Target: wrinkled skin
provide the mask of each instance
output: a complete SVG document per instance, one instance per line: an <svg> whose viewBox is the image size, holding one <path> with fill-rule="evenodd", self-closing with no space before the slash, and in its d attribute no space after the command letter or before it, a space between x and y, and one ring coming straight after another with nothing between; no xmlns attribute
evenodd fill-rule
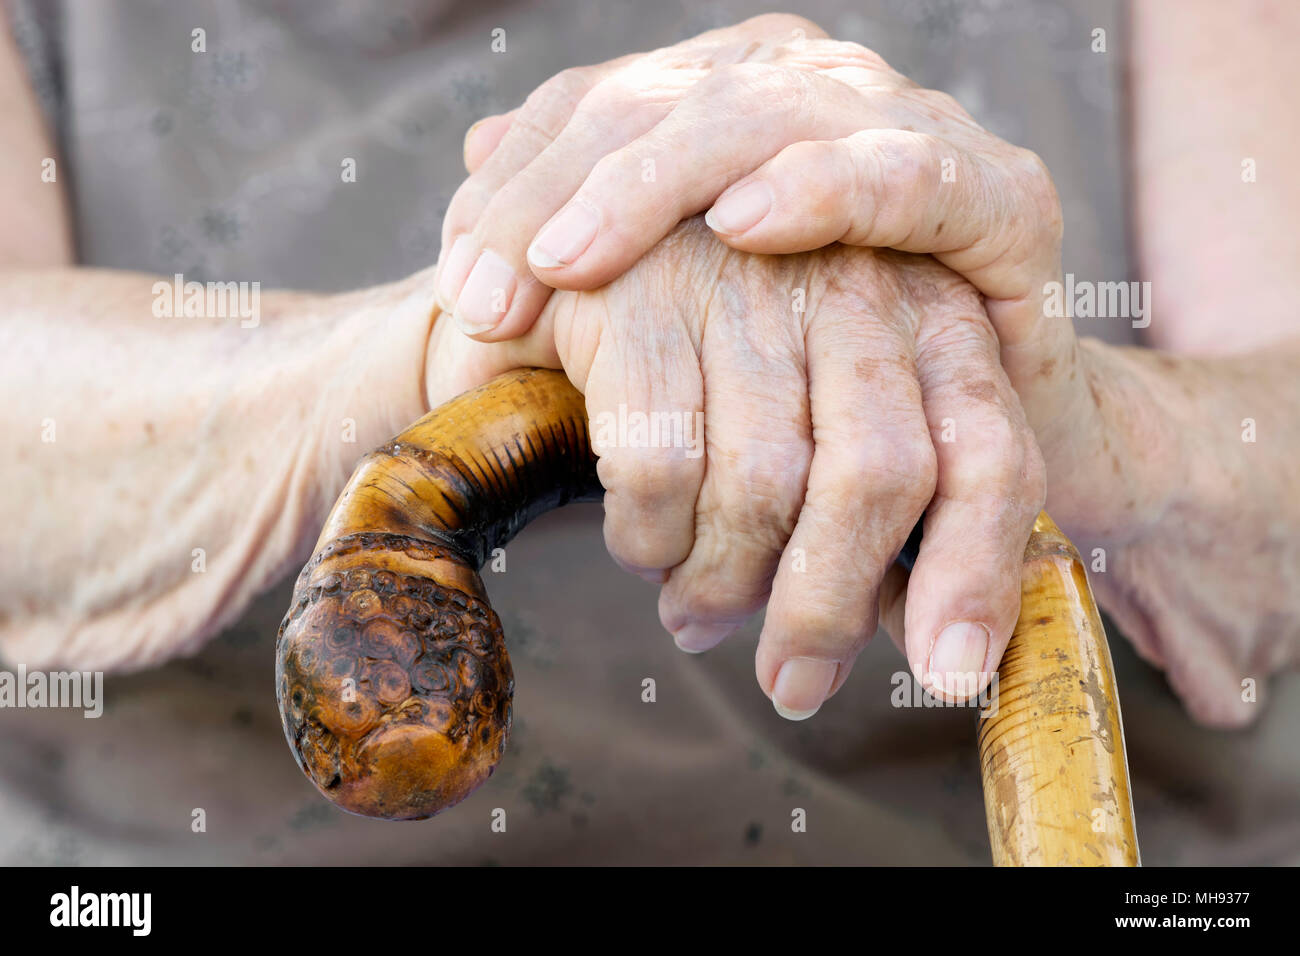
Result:
<svg viewBox="0 0 1300 956"><path fill-rule="evenodd" d="M1010 559L1043 495L1039 454L997 361L997 344L971 287L928 257L841 247L779 259L727 251L695 223L686 223L621 279L591 293L557 293L528 337L492 346L465 338L444 318L435 326L429 381L444 383L431 402L519 362L561 364L588 397L589 410L693 401L707 393L705 474L698 499L689 492L699 465L614 450L601 465L609 493L607 536L614 557L636 569L668 565L660 612L669 629L687 619L729 629L773 592L757 658L758 682L772 695L780 660L791 655L836 662L826 690L833 694L873 628L876 611L924 680L936 622L918 620L915 608L976 592L997 597L1007 635L1018 603L1018 565ZM1297 661L1294 602L1300 554L1277 529L1297 526L1296 504L1269 470L1252 468L1235 428L1240 414L1200 382L1223 378L1225 368L1072 338L1061 362L1043 360L1034 381L1059 411L1037 436L1052 481L1046 506L1084 552L1099 599L1144 657L1163 670L1196 719L1224 727L1250 722L1261 708L1242 699L1241 680L1265 677ZM694 510L690 551L643 553L635 530L638 513L662 517L672 509ZM933 525L944 505L944 459L968 448L978 456L973 500L943 533ZM910 578L887 568L913 517L925 507L931 481L939 491L926 524L928 556ZM1240 401L1281 431L1295 426L1252 390L1261 362L1293 360L1284 354L1234 362ZM920 389L948 387L948 400L926 402L927 450L911 403ZM802 322L783 307L801 284L810 291ZM804 547L810 574L795 576L786 547ZM943 444L934 425L945 416L957 422L957 442ZM830 465L824 485L810 458L812 437ZM999 631L988 655L994 665L1007 639ZM799 692L816 698L816 675Z"/></svg>
<svg viewBox="0 0 1300 956"><path fill-rule="evenodd" d="M129 669L149 666L194 649L242 613L254 595L302 564L359 452L386 440L436 403L517 364L559 364L551 333L493 347L467 341L429 314L434 275L424 272L388 286L335 295L266 291L256 331L217 319L159 323L151 314L153 276L73 266L60 183L4 197L19 242L3 256L0 431L13 449L1 523L10 532L0 557L0 655L33 668ZM1243 354L1203 360L1076 342L1068 321L1042 324L1016 343L1001 332L1001 359L1035 429L1050 474L1048 508L1088 556L1099 597L1148 658L1163 667L1197 719L1222 725L1243 724L1263 709L1241 701L1241 684L1293 663L1300 643L1300 427L1293 287L1284 280L1294 238L1286 192L1220 176L1250 150L1211 125L1146 164L1147 180L1167 191L1140 197L1152 209L1189 193L1212 196L1193 227L1172 215L1154 241L1159 293L1192 320L1156 323L1163 342L1228 343ZM740 323L710 320L704 335L681 328L680 316L720 315L748 297L738 274L789 301L789 279L773 277L771 260L716 259L713 245L672 240L627 277L574 306L576 335L561 343L566 352L592 354L586 385L595 405L618 399L619 361L633 378L662 367L678 378L699 365L680 344L700 345L710 421L709 440L798 429L799 417L762 416L725 396L773 392L798 413L807 405L755 376L727 382L722 346L732 344L735 368L798 366L790 328L775 322L777 346L717 334ZM802 265L810 293L804 320L812 359L844 352L817 346L830 311L819 274L833 274L857 301L898 320L885 268L825 261L823 268ZM833 431L861 433L863 408L881 409L887 427L917 391L903 375L890 392L897 400L863 403L861 385L829 413L811 430L840 456L867 455L863 445ZM1196 107L1240 114L1234 84L1215 79L1235 62L1217 49L1185 64L1203 86ZM666 495L653 477L615 464L605 470L612 483L611 541L624 550L637 544L620 526L618 485L631 482L628 501ZM469 167L483 167L531 126L496 117L466 143ZM985 534L976 520L962 539L962 563L975 570L999 563L970 549L1014 550L1014 534ZM1227 246L1215 240L1223 203L1248 194L1261 210ZM631 302L646 303L673 335L607 330ZM895 636L905 630L901 581L891 572L881 585L882 618ZM28 94L29 122L9 130L21 155L50 156ZM562 106L590 83L573 70L529 102ZM893 80L881 97L946 109L944 100ZM734 462L760 472L749 455L722 455L709 456L705 485L719 484ZM737 524L745 530L766 527L785 510L757 500ZM853 345L859 358L891 354L877 323ZM830 522L826 545L806 548L808 563L846 546ZM875 552L888 552L906 508L879 529ZM985 431L1016 453L1017 432L1011 419ZM1140 126L1149 132L1177 111L1166 96ZM888 444L921 465L918 444L892 435ZM1036 174L1030 196L1054 205L1054 191ZM977 364L947 375L969 384L985 377ZM713 527L714 499L700 495L702 528ZM928 637L910 616L906 623L914 667L913 631L923 649ZM771 78L771 59L733 73ZM660 363L659 349L671 346L687 368ZM730 275L716 290L681 279ZM1258 443L1242 442L1245 418L1257 422ZM710 606L669 608L709 621ZM790 48L792 23L768 22ZM846 514L860 514L850 492L836 497ZM1219 179L1198 183L1193 156ZM594 327L619 347L593 348ZM966 595L935 586L928 601ZM811 46L862 57L861 47ZM730 62L758 52L746 39ZM207 573L195 573L196 550L206 554ZM957 444L973 436L958 415ZM1177 89L1179 72L1153 69ZM1094 548L1105 548L1106 571L1097 570ZM989 487L1012 495L998 471ZM752 585L759 560L740 574ZM802 493L802 474L783 476ZM990 492L985 518L998 511Z"/></svg>
<svg viewBox="0 0 1300 956"><path fill-rule="evenodd" d="M1147 659L1163 668L1195 718L1214 725L1240 726L1260 713L1250 686L1300 658L1300 511L1294 489L1300 482L1300 398L1293 387L1300 346L1294 335L1252 353L1206 360L1077 342L1069 321L1046 309L1047 285L1061 279L1062 215L1052 178L1039 157L982 129L947 93L920 87L863 46L830 39L819 25L797 16L772 13L686 40L672 47L564 71L540 86L517 111L482 119L465 137L466 181L448 209L437 294L466 332L484 342L505 340L527 328L553 288L592 289L628 268L682 217L709 209L708 222L722 241L748 252L794 253L835 241L931 254L975 285L999 338L1001 360L1048 463L1050 512L1089 554L1097 594ZM1279 300L1291 312L1294 293L1240 290L1233 280L1193 267L1157 283L1163 303L1183 297L1182 312L1153 329L1164 340L1200 337L1201 347L1247 336L1267 343ZM1195 293L1208 283L1230 286L1233 312L1262 299L1261 313L1243 330L1229 328L1222 309L1198 317ZM1270 419L1268 451L1240 440L1244 418ZM1221 229L1221 200L1206 207L1213 236ZM895 634L905 625L890 620L892 585L886 588L886 623ZM1241 271L1269 276L1268 263L1246 262ZM1270 238L1283 262L1288 238ZM487 293L510 289L501 309ZM650 184L641 175L648 160L656 165Z"/></svg>
<svg viewBox="0 0 1300 956"><path fill-rule="evenodd" d="M770 600L757 656L758 681L786 716L806 716L843 683L858 652L876 629L879 588L917 518L926 513L926 538L912 581L906 651L914 671L944 690L948 675L992 670L1008 640L1019 608L1019 558L1044 495L1042 463L1011 387L997 363L997 343L974 290L929 257L838 247L796 257L757 257L733 252L693 220L683 225L624 277L595 292L556 295L535 334L555 341L556 358L585 395L592 420L619 408L705 413L706 454L693 459L680 448L599 448L609 551L626 567L664 584L659 605L663 622L687 651L710 648ZM975 658L950 667L930 661L937 633L954 620L988 621ZM492 353L443 329L438 342L473 356ZM805 312L794 312L795 290L803 290ZM460 367L470 377L485 373L471 362ZM941 440L946 420L955 440Z"/></svg>

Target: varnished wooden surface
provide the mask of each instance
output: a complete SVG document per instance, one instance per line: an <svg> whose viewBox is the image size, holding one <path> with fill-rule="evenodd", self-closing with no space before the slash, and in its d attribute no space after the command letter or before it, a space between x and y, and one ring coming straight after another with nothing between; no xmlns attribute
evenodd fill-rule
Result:
<svg viewBox="0 0 1300 956"><path fill-rule="evenodd" d="M498 618L489 605L478 571L486 557L538 513L599 491L581 396L559 372L520 369L439 407L362 461L328 517L313 557L301 574L277 642L277 693L286 736L302 769L328 799L350 812L393 820L428 817L460 801L490 775L504 751L511 721L513 677Z"/></svg>
<svg viewBox="0 0 1300 956"><path fill-rule="evenodd" d="M996 713L980 721L979 746L987 819L994 862L1000 865L1135 866L1139 860L1118 696L1105 636L1078 552L1044 512L1039 516L1026 552L1022 581L1022 604L1016 630L1000 665Z"/></svg>

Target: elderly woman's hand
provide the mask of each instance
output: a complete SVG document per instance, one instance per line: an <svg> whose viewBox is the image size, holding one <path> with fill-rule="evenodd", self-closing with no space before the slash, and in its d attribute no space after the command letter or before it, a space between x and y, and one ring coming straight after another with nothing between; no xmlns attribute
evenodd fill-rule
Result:
<svg viewBox="0 0 1300 956"><path fill-rule="evenodd" d="M506 341L529 329L553 289L594 289L621 274L683 219L708 209L705 220L721 240L744 252L798 253L837 242L930 254L977 288L998 337L1000 360L1050 463L1075 465L1082 445L1061 423L1076 420L1081 388L1073 327L1064 311L1048 308L1053 281L1060 279L1062 219L1054 184L1039 157L981 129L946 93L919 88L862 45L829 40L815 22L775 13L701 35L666 49L566 71L541 85L517 111L482 121L466 137L465 158L471 174L452 200L444 224L437 283L438 301L474 339ZM1111 507L1089 517L1108 527L1128 519ZM1060 517L1070 522L1079 512L1067 499Z"/></svg>
<svg viewBox="0 0 1300 956"><path fill-rule="evenodd" d="M1053 182L1038 157L983 130L948 94L919 87L859 44L831 40L811 21L788 15L765 15L663 49L561 73L537 89L519 110L478 123L467 137L465 152L471 175L453 199L444 223L438 290L441 306L457 316L466 332L488 342L514 337L534 322L551 288L590 290L617 277L683 219L700 212L723 241L746 252L803 252L835 241L931 254L980 290L1002 345L1004 366L1023 396L1034 427L1055 419L1054 382L1039 390L1036 374L1048 361L1063 365L1074 339L1043 328L1064 324L1044 314L1045 285L1060 276L1061 212Z"/></svg>
<svg viewBox="0 0 1300 956"><path fill-rule="evenodd" d="M997 335L1001 364L1022 402L1050 475L1048 509L1086 552L1099 597L1146 658L1164 669L1195 717L1222 726L1253 720L1266 676L1300 660L1299 499L1289 491L1300 478L1299 400L1292 387L1299 345L1294 341L1247 356L1200 360L1076 341L1065 303L1050 304L1060 276L1061 217L1055 188L1038 158L985 132L946 94L920 89L857 44L837 43L802 18L773 15L703 35L666 50L563 73L542 86L519 110L478 123L466 138L465 158L472 175L454 199L445 224L438 297L479 342L510 340L533 322L553 288L590 289L618 275L685 217L705 209L717 237L740 250L770 253L802 251L834 241L930 253L976 287ZM893 634L902 629L902 617L887 581L881 612ZM1252 442L1257 421L1273 438L1266 455ZM924 638L913 633L909 597L908 644Z"/></svg>
<svg viewBox="0 0 1300 956"><path fill-rule="evenodd" d="M662 584L660 619L684 650L702 651L716 644L768 603L756 664L759 683L785 717L806 718L843 683L857 654L874 632L883 587L900 624L905 601L907 626L890 629L919 678L944 696L962 700L981 689L1002 655L1018 617L1021 556L1044 493L1042 462L1015 395L999 365L996 338L972 287L930 257L844 247L785 257L754 256L727 249L696 219L681 226L624 276L598 291L554 295L532 334L510 343L475 343L439 321L428 381L467 385L454 370L494 371L504 348L538 345L532 361L547 361L540 344L552 342L569 377L586 395L605 498L607 547L620 564ZM905 598L892 563L922 513L925 535Z"/></svg>

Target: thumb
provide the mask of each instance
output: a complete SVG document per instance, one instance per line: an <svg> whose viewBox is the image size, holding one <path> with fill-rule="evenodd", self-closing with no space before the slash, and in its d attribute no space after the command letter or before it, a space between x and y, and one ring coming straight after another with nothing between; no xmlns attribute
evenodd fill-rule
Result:
<svg viewBox="0 0 1300 956"><path fill-rule="evenodd" d="M533 367L558 369L563 367L555 347L553 312L548 308L542 318L522 337L500 342L481 342L466 336L456 327L450 314L433 307L433 321L426 350L425 369L425 392L428 410L434 408L464 392L484 384L499 375L516 368Z"/></svg>

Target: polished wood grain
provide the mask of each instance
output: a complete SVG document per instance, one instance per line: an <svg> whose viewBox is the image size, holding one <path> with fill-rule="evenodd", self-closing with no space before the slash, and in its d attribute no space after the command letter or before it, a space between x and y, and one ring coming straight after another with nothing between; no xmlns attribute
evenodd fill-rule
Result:
<svg viewBox="0 0 1300 956"><path fill-rule="evenodd" d="M1023 564L1021 608L1016 630L999 667L995 715L981 719L978 736L987 820L994 861L1000 865L1136 866L1139 858L1119 701L1108 645L1079 553L1044 512L1035 523Z"/></svg>
<svg viewBox="0 0 1300 956"><path fill-rule="evenodd" d="M303 771L326 797L347 811L391 820L429 817L461 800L489 777L504 751L512 717L513 676L498 617L490 606L478 572L486 558L538 514L573 500L600 496L582 397L560 373L531 369L509 373L440 407L363 459L327 519L313 556L301 573L277 642L277 694L286 736Z"/></svg>

